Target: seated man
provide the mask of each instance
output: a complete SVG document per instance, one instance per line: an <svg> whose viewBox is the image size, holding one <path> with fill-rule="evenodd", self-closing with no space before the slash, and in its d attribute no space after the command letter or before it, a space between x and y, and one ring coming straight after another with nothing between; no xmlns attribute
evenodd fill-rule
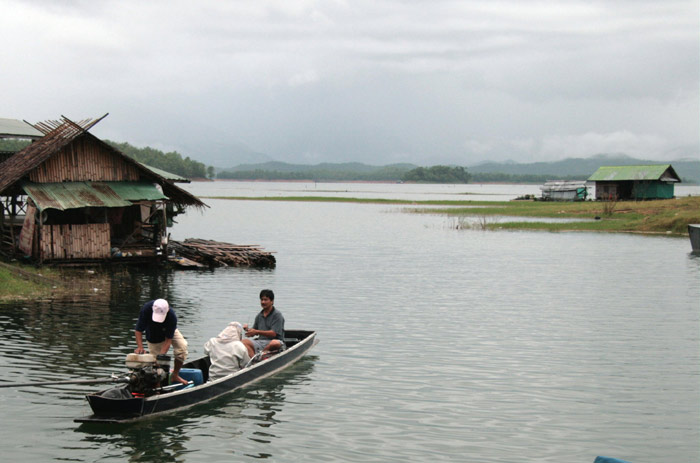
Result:
<svg viewBox="0 0 700 463"><path fill-rule="evenodd" d="M243 332L243 328L239 322L231 322L219 335L210 339L205 343L204 348L205 352L209 357L211 361L211 365L209 369L209 380L212 381L236 372L245 367L250 360L247 348L243 344L241 340Z"/></svg>
<svg viewBox="0 0 700 463"><path fill-rule="evenodd" d="M243 343L246 347L251 358L257 354L264 355L268 352L284 349L284 318L281 313L274 306L274 294L272 290L264 289L260 293L260 302L262 310L257 314L252 328L250 330L247 324L243 326L247 338L258 336L254 339L243 339Z"/></svg>

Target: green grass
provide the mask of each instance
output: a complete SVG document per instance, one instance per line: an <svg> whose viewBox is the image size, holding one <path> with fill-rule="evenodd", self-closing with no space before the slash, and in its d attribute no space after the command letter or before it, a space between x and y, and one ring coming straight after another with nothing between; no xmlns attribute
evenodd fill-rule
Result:
<svg viewBox="0 0 700 463"><path fill-rule="evenodd" d="M700 197L686 197L668 200L640 201L623 201L614 203L596 202L553 202L515 201L496 203L483 208L418 209L414 212L427 212L458 216L477 216L482 217L499 216L585 219L585 221L552 223L548 222L523 222L515 220L510 222L488 224L488 229L520 229L562 231L597 231L643 233L661 233L675 235L687 235L687 225L693 223L700 223Z"/></svg>
<svg viewBox="0 0 700 463"><path fill-rule="evenodd" d="M36 299L51 293L54 285L48 282L41 283L33 281L19 275L17 271L0 266L0 300L13 300ZM22 267L21 271L32 271Z"/></svg>

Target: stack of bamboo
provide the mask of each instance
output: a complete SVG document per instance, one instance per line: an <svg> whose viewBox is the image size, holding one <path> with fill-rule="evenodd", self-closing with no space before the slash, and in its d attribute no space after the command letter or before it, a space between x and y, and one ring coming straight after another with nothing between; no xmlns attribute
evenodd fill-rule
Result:
<svg viewBox="0 0 700 463"><path fill-rule="evenodd" d="M270 253L263 250L257 245L238 245L208 240L196 239L187 239L183 242L180 242L171 240L168 245L169 252L177 255L211 267L227 266L244 267L269 268L274 268L276 264L275 257Z"/></svg>

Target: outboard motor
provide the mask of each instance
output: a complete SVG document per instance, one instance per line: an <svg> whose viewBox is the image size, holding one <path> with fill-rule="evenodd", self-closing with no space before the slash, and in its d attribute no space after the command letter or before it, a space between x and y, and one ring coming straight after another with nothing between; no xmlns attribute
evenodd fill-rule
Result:
<svg viewBox="0 0 700 463"><path fill-rule="evenodd" d="M130 391L134 394L141 394L148 395L152 394L155 389L166 383L169 375L170 365L170 357L166 355L159 355L157 358L150 354L128 354L126 360L126 365L129 369L128 381Z"/></svg>
<svg viewBox="0 0 700 463"><path fill-rule="evenodd" d="M166 354L159 354L156 358L156 362L161 369L166 373L166 379L168 375L169 377L170 369L170 356Z"/></svg>

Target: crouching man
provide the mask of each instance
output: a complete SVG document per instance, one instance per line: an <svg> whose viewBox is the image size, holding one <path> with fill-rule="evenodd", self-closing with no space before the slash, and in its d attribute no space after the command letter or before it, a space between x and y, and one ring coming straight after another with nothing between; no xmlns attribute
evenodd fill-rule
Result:
<svg viewBox="0 0 700 463"><path fill-rule="evenodd" d="M188 343L177 328L177 317L175 313L169 306L168 302L163 299L157 299L143 304L135 329L135 336L137 347L134 353L141 354L146 353L143 344L143 334L145 334L149 353L154 356L167 354L172 344L173 349L174 365L171 374L171 383L178 382L185 385L189 383L178 375L186 359L188 352Z"/></svg>

